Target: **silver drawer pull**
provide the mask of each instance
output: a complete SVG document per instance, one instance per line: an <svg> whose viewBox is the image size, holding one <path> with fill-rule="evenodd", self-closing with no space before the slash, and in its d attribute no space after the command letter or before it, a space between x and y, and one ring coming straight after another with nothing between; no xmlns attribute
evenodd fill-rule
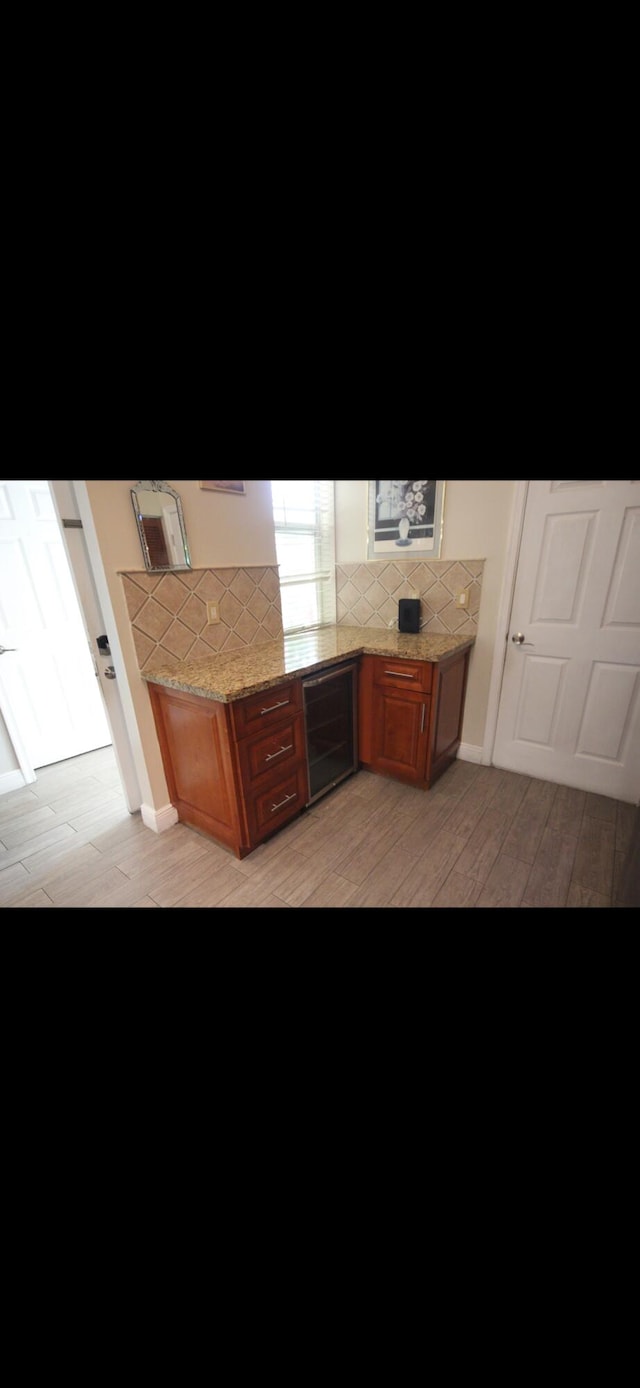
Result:
<svg viewBox="0 0 640 1388"><path fill-rule="evenodd" d="M265 761L268 762L273 759L288 751L293 749L293 744L290 744L286 746L283 745L276 753L265 755Z"/></svg>
<svg viewBox="0 0 640 1388"><path fill-rule="evenodd" d="M262 716L281 707L287 706L290 701L286 700L278 703L270 707L261 709L260 714Z"/></svg>
<svg viewBox="0 0 640 1388"><path fill-rule="evenodd" d="M290 794L292 795L287 795L283 801L277 804L272 805L271 812L273 813L275 812L297 797L296 793Z"/></svg>
<svg viewBox="0 0 640 1388"><path fill-rule="evenodd" d="M420 730L420 734L424 733L425 711L426 706L423 702L422 708L421 723Z"/></svg>
<svg viewBox="0 0 640 1388"><path fill-rule="evenodd" d="M394 670L385 670L384 674L396 677L412 679L416 678L415 673L410 673L402 672Z"/></svg>

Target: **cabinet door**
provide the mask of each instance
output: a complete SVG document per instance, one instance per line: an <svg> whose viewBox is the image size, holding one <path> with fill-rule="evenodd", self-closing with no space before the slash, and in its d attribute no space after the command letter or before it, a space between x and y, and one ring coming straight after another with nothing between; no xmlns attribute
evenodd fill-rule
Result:
<svg viewBox="0 0 640 1388"><path fill-rule="evenodd" d="M402 696L399 692L376 686L374 692L373 768L414 783L422 783L425 777L430 707L429 696L409 695Z"/></svg>
<svg viewBox="0 0 640 1388"><path fill-rule="evenodd" d="M247 832L232 751L230 746L228 705L202 697L149 683L149 691L170 798L178 813L180 821L206 833L234 851L237 857L244 857L248 849Z"/></svg>

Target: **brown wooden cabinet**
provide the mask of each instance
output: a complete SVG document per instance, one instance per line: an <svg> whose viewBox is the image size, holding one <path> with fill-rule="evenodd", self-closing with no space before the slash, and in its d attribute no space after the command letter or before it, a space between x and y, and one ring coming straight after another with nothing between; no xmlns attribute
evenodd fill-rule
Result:
<svg viewBox="0 0 640 1388"><path fill-rule="evenodd" d="M300 680L230 703L224 703L149 682L149 692L170 796L181 821L205 832L233 851L238 858L243 858L302 809L308 800L306 757Z"/></svg>
<svg viewBox="0 0 640 1388"><path fill-rule="evenodd" d="M150 682L148 686L170 797L181 821L207 833L242 859L309 804L309 791L301 678L293 678L274 688L227 703ZM427 789L455 759L460 744L470 647L436 662L400 657L361 655L358 665L358 759L361 766Z"/></svg>
<svg viewBox="0 0 640 1388"><path fill-rule="evenodd" d="M361 657L359 709L360 735L360 763L372 770L428 789L455 759L460 744L470 647L441 661L433 662L365 655Z"/></svg>

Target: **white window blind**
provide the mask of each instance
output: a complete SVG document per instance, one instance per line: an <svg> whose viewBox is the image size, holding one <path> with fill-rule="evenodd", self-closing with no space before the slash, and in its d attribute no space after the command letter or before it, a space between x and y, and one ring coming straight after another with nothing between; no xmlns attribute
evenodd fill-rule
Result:
<svg viewBox="0 0 640 1388"><path fill-rule="evenodd" d="M272 481L271 485L277 558L279 571L284 632L288 633L303 628L336 623L334 492L334 481Z"/></svg>

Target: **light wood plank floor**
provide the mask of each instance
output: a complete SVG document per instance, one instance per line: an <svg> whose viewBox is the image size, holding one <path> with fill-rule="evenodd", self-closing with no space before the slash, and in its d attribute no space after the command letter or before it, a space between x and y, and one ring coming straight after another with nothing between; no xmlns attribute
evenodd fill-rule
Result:
<svg viewBox="0 0 640 1388"><path fill-rule="evenodd" d="M180 824L159 836L127 811L111 746L40 770L35 783L0 797L0 907L112 908L165 907L582 907L621 905L621 884L638 813L633 805L519 775L458 760L427 793L360 770L242 862L198 832Z"/></svg>

